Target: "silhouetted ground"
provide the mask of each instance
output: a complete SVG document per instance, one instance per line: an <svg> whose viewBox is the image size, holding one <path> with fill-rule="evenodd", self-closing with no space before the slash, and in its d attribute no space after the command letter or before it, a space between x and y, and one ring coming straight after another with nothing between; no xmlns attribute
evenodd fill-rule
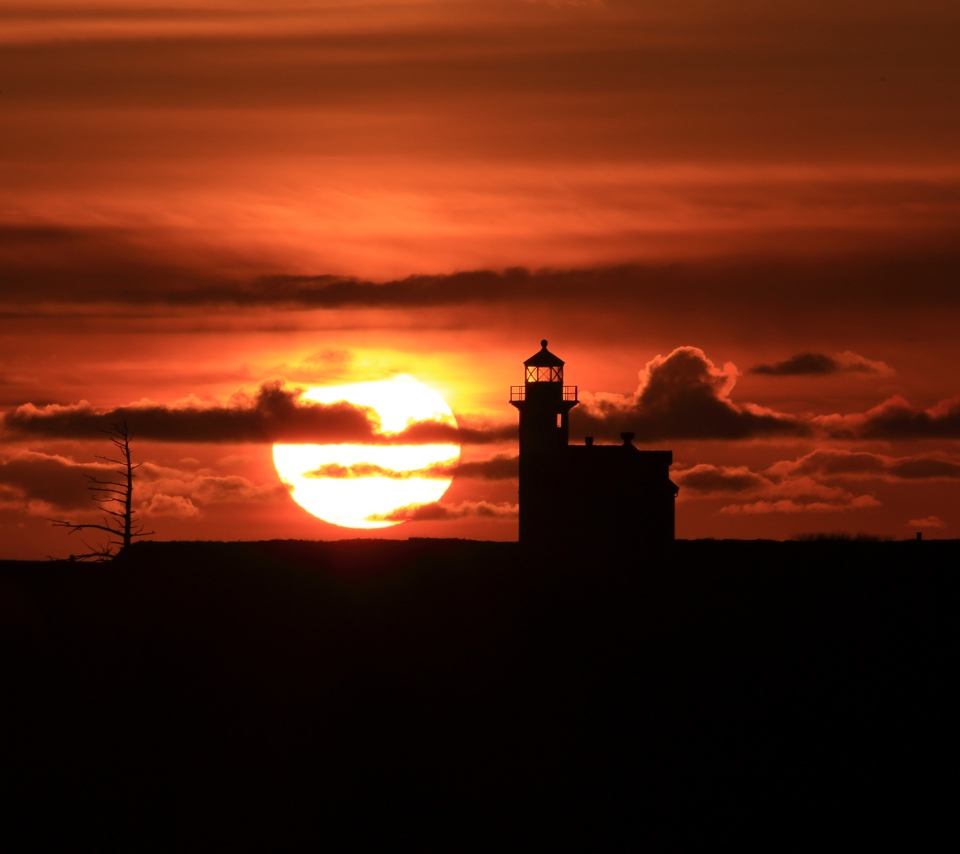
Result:
<svg viewBox="0 0 960 854"><path fill-rule="evenodd" d="M689 541L655 556L564 550L534 557L515 544L422 540L405 542L140 543L112 565L0 562L0 597L6 710L4 776L12 788L3 811L36 850L168 850L184 846L284 848L312 840L352 850L415 844L448 850L486 850L492 847L626 849L648 841L780 850L791 843L923 841L953 827L957 661L956 612L960 542L844 543Z"/></svg>

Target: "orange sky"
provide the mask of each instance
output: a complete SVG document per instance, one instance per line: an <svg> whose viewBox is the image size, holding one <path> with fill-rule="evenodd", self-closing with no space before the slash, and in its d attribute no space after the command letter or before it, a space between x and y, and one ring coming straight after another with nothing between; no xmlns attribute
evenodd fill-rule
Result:
<svg viewBox="0 0 960 854"><path fill-rule="evenodd" d="M88 431L53 425L51 404L106 412L149 399L155 413L218 406L240 412L236 391L283 378L287 388L410 372L442 392L460 419L489 431L514 421L506 396L542 336L568 364L568 380L583 392L578 436L630 422L648 446L674 449L679 536L787 537L800 532L846 530L894 536L956 536L960 518L960 379L957 375L960 261L960 8L953 2L590 2L212 2L130 10L128 3L32 2L0 8L0 409L4 415L0 471L1 558L64 555L72 546L45 520L84 509L83 466L104 450ZM195 425L170 442L158 432L135 449L155 467L143 483L145 511L160 538L246 538L354 536L309 517L277 485L268 441L211 434ZM516 520L477 514L477 506L515 502L516 481L476 470L458 478L445 498L452 519L406 523L386 535L514 538ZM512 455L516 447L503 438L464 446L465 462ZM790 425L771 431L762 414Z"/></svg>

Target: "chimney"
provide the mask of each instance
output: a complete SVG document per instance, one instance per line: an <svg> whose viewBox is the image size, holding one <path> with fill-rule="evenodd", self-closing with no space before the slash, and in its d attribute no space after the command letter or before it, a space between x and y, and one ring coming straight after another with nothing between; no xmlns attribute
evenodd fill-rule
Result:
<svg viewBox="0 0 960 854"><path fill-rule="evenodd" d="M922 541L923 536L922 531L917 531L916 534L916 541Z"/></svg>
<svg viewBox="0 0 960 854"><path fill-rule="evenodd" d="M631 446L635 437L635 432L622 432L620 435L623 442L624 446Z"/></svg>
<svg viewBox="0 0 960 854"><path fill-rule="evenodd" d="M585 437L585 446L590 447L592 447L594 442L594 437L590 436L586 436L588 437Z"/></svg>

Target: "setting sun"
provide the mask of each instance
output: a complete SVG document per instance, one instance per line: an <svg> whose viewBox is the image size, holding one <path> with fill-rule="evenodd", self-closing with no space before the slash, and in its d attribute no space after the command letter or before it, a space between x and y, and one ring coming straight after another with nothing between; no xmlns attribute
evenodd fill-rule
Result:
<svg viewBox="0 0 960 854"><path fill-rule="evenodd" d="M452 470L459 458L460 448L457 443L405 445L333 444L274 444L273 450L274 463L281 480L290 487L293 499L312 515L339 526L355 528L384 528L404 520L393 515L406 507L431 503L440 499L452 481ZM380 421L382 434L396 434L415 422L434 421L457 427L451 409L437 392L409 375L399 375L386 380L311 388L302 396L308 401L330 404L343 401L374 410Z"/></svg>

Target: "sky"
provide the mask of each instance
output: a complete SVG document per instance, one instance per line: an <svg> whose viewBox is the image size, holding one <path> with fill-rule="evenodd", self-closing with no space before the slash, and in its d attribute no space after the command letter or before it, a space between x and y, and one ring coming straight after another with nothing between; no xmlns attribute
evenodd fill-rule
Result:
<svg viewBox="0 0 960 854"><path fill-rule="evenodd" d="M61 557L79 548L50 518L90 519L86 480L108 449L102 429L123 416L134 432L138 511L158 539L323 539L360 536L516 538L516 416L508 388L523 381L522 362L547 338L582 400L571 416L571 438L610 441L629 428L642 448L673 449L678 537L778 538L837 531L892 537L957 537L960 524L960 158L960 7L952 0L650 2L494 0L161 3L6 1L0 17L0 558ZM411 374L444 396L460 425L461 465L440 505L412 510L405 524L365 533L324 523L297 506L273 469L272 443L369 441L369 412L312 404L307 388Z"/></svg>

